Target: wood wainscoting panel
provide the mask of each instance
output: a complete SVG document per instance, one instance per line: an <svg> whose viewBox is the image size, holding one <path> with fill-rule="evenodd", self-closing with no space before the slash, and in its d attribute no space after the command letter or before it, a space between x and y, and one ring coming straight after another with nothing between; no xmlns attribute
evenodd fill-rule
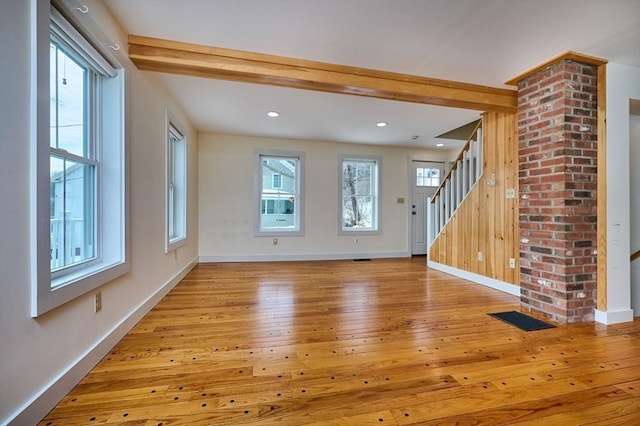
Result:
<svg viewBox="0 0 640 426"><path fill-rule="evenodd" d="M487 112L483 116L484 154L484 171L482 176L436 239L430 249L430 259L435 262L512 284L519 285L518 188L518 178L517 119L516 114ZM515 198L507 198L507 189L515 190ZM511 268L509 262L514 257L516 268ZM493 181L494 185L490 187L489 182ZM481 253L482 260L478 259Z"/></svg>

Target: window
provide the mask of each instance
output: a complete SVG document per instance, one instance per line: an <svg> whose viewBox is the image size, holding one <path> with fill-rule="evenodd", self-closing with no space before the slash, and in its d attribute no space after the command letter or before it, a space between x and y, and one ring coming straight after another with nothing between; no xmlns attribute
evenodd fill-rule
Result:
<svg viewBox="0 0 640 426"><path fill-rule="evenodd" d="M35 181L33 230L37 236L34 242L32 316L40 315L125 273L129 267L126 257L126 240L127 218L125 180L124 97L124 72L116 67L114 58L103 55L78 30L47 2L39 2L34 10L37 37L33 39L34 63L34 87L32 120L34 124L32 175ZM50 99L47 104L36 99Z"/></svg>
<svg viewBox="0 0 640 426"><path fill-rule="evenodd" d="M274 173L272 176L272 188L275 189L281 189L282 187L282 175L278 173Z"/></svg>
<svg viewBox="0 0 640 426"><path fill-rule="evenodd" d="M186 242L186 196L187 192L186 165L186 143L185 132L181 124L167 111L166 177L167 179L166 185L167 191L166 200L167 204L166 209L167 224L166 239L166 253L175 250Z"/></svg>
<svg viewBox="0 0 640 426"><path fill-rule="evenodd" d="M422 168L418 167L416 170L416 186L427 187L438 187L440 184L440 169L434 168Z"/></svg>
<svg viewBox="0 0 640 426"><path fill-rule="evenodd" d="M300 152L266 151L257 151L256 156L255 187L256 204L257 208L254 220L254 234L259 235L300 235L304 234L303 219L303 196L302 191L303 185L304 153Z"/></svg>
<svg viewBox="0 0 640 426"><path fill-rule="evenodd" d="M381 159L377 157L354 157L340 156L340 186L339 190L340 198L340 221L339 232L379 232L379 184Z"/></svg>

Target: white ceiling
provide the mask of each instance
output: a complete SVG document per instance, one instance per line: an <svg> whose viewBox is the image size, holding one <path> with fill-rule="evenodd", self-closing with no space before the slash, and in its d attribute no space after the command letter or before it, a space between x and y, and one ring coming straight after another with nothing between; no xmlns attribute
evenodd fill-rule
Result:
<svg viewBox="0 0 640 426"><path fill-rule="evenodd" d="M264 53L504 88L505 81L567 50L604 58L614 63L640 67L640 0L103 0L127 33L219 47ZM162 74L157 77L183 108L197 129L202 132L209 132L434 148L434 137L478 118L480 112L293 89ZM265 116L269 110L278 110L282 115L275 120ZM446 141L445 150L460 146L455 141ZM374 126L377 121L389 122L385 129Z"/></svg>

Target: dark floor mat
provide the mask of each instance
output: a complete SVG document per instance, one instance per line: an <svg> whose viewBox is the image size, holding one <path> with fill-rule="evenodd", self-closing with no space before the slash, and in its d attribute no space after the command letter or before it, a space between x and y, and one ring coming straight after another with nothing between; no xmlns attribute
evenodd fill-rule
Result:
<svg viewBox="0 0 640 426"><path fill-rule="evenodd" d="M509 312L492 313L488 314L509 324L519 328L525 331L531 331L551 328L555 328L556 326L537 319L522 313L514 311L507 311Z"/></svg>

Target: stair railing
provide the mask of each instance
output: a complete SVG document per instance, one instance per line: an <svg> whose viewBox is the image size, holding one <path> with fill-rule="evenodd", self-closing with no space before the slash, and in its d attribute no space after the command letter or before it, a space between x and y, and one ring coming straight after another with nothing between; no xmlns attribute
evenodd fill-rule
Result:
<svg viewBox="0 0 640 426"><path fill-rule="evenodd" d="M481 122L480 120L453 164L451 168L432 197L427 209L427 240L429 246L442 230L472 188L482 175L483 171L483 143Z"/></svg>

